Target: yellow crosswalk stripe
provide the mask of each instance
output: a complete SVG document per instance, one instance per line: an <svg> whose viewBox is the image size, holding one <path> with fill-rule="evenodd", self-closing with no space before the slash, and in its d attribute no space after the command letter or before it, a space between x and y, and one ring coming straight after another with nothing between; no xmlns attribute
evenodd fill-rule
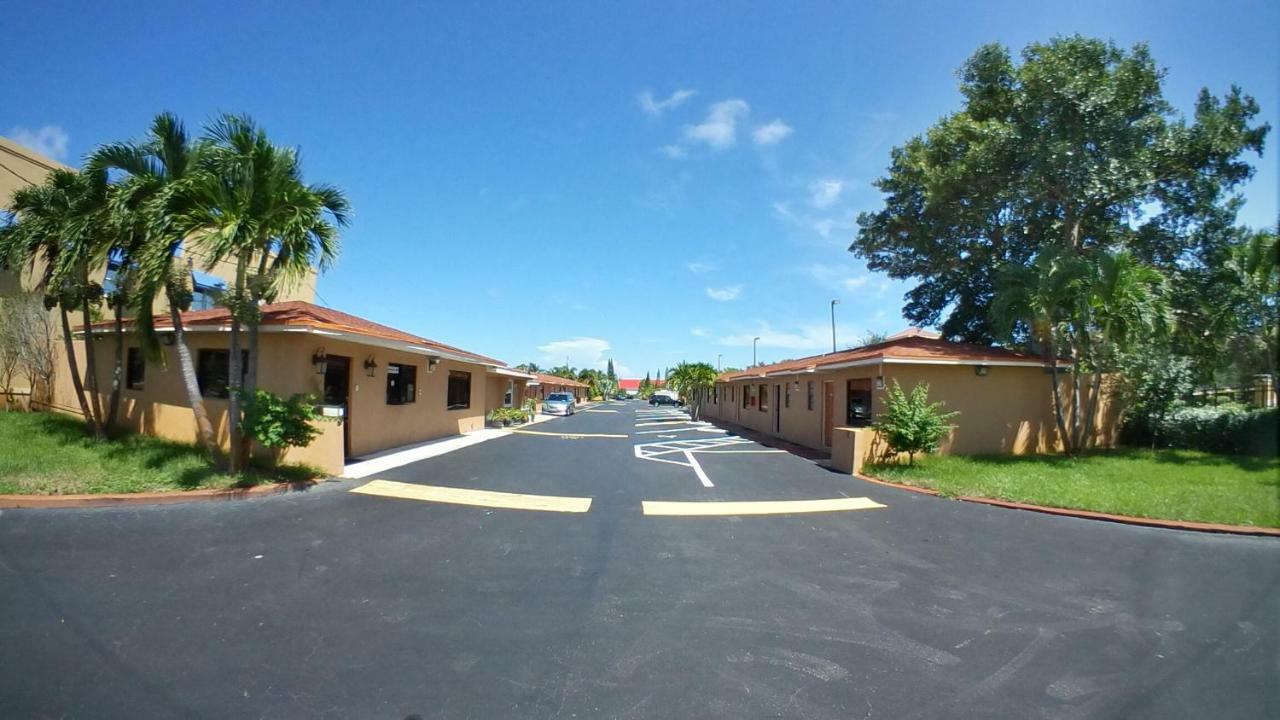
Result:
<svg viewBox="0 0 1280 720"><path fill-rule="evenodd" d="M592 498L522 494L414 484L383 480L375 480L349 491L354 493L423 501L493 508L573 513L586 513L592 504Z"/></svg>
<svg viewBox="0 0 1280 720"><path fill-rule="evenodd" d="M561 433L526 430L512 430L512 434L519 434L557 437L569 439L586 438L627 438L629 435L621 434L604 434L582 433L565 432Z"/></svg>

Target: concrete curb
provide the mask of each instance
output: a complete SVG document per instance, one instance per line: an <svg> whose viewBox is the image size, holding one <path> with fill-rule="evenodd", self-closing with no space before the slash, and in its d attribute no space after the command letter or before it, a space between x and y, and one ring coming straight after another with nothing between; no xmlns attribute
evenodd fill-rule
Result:
<svg viewBox="0 0 1280 720"><path fill-rule="evenodd" d="M1139 517L1065 508L1061 508L972 496L955 496L950 499L977 504L1083 519L1157 528L1223 534L1251 536L1280 537L1280 528L1232 525L1191 521L1181 521ZM935 490L896 483L860 474L853 474L856 479L884 486L935 497L948 497Z"/></svg>
<svg viewBox="0 0 1280 720"><path fill-rule="evenodd" d="M0 509L35 508L83 508L114 507L240 500L291 492L304 492L317 485L318 481L299 481L255 486L248 488L235 488L211 490L174 491L114 494L23 495L0 495Z"/></svg>

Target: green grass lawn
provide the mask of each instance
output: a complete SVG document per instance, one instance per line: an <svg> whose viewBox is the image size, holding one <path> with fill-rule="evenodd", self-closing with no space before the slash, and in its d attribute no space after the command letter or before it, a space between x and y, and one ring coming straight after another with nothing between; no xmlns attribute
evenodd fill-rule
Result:
<svg viewBox="0 0 1280 720"><path fill-rule="evenodd" d="M1078 459L1055 456L925 456L914 467L892 464L866 465L864 472L876 478L937 490L947 496L977 496L1051 506L1155 518L1272 527L1280 527L1280 459L1227 456L1180 450L1119 449L1094 453Z"/></svg>
<svg viewBox="0 0 1280 720"><path fill-rule="evenodd" d="M244 487L260 483L306 479L319 475L314 470L295 466L282 467L275 471L260 470L239 477L222 473L207 462L196 447L136 434L114 441L96 442L87 436L80 420L56 413L0 412L0 494L43 494L118 493Z"/></svg>

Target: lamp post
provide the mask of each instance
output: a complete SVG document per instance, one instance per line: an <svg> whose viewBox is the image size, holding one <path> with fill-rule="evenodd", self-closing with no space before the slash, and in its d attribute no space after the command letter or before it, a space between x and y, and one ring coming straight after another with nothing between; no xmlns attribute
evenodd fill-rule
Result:
<svg viewBox="0 0 1280 720"><path fill-rule="evenodd" d="M836 331L834 311L836 305L841 303L839 299L832 299L830 307L831 311L832 345L832 353L836 353Z"/></svg>
<svg viewBox="0 0 1280 720"><path fill-rule="evenodd" d="M757 344L760 337L753 337L753 361L752 366L754 367L757 363Z"/></svg>
<svg viewBox="0 0 1280 720"><path fill-rule="evenodd" d="M721 364L722 354L718 354L717 357L717 371L720 371L722 366Z"/></svg>

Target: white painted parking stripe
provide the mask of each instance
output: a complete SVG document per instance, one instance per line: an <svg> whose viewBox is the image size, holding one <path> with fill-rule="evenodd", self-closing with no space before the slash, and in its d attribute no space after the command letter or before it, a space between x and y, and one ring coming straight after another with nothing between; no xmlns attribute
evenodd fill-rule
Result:
<svg viewBox="0 0 1280 720"><path fill-rule="evenodd" d="M887 507L865 497L786 501L704 501L700 502L660 501L642 501L643 514L647 516L681 516L686 517L703 516L772 515L880 509Z"/></svg>
<svg viewBox="0 0 1280 720"><path fill-rule="evenodd" d="M697 431L707 433L727 433L727 431L719 428L712 428L704 426L680 428L672 428L656 430L638 431L634 434L653 434Z"/></svg>
<svg viewBox="0 0 1280 720"><path fill-rule="evenodd" d="M699 479L704 487L711 488L715 486L705 473L691 451L685 450L683 454Z"/></svg>

